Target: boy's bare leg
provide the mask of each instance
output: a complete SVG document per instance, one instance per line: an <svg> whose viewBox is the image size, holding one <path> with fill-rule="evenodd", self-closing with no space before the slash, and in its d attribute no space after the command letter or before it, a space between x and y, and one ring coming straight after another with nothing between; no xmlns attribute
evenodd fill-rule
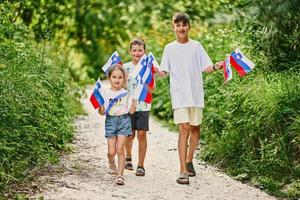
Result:
<svg viewBox="0 0 300 200"><path fill-rule="evenodd" d="M132 134L128 137L127 138L126 144L125 145L126 153L126 157L130 157L130 158L132 157L132 153L133 141L135 137L135 130L132 130Z"/></svg>
<svg viewBox="0 0 300 200"><path fill-rule="evenodd" d="M189 143L189 147L187 153L187 157L186 162L192 162L194 154L195 151L198 145L200 136L200 127L198 126L190 126L190 132Z"/></svg>
<svg viewBox="0 0 300 200"><path fill-rule="evenodd" d="M117 138L117 142L116 146L118 158L118 175L123 175L125 166L125 145L127 138L127 136L118 136Z"/></svg>
<svg viewBox="0 0 300 200"><path fill-rule="evenodd" d="M179 124L179 134L178 145L178 149L180 164L180 173L186 173L187 171L186 166L187 150L187 146L188 138L190 130L190 126L189 123L181 123L183 124Z"/></svg>
<svg viewBox="0 0 300 200"><path fill-rule="evenodd" d="M147 135L145 130L140 130L137 132L138 144L138 166L142 166L143 168L147 149Z"/></svg>

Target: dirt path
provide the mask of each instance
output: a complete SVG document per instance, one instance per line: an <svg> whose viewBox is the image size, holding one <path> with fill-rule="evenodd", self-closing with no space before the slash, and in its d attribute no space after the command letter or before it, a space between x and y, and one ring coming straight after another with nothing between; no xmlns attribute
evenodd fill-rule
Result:
<svg viewBox="0 0 300 200"><path fill-rule="evenodd" d="M105 200L112 199L145 199L149 200L162 199L185 199L210 200L214 199L223 200L227 199L234 200L248 199L255 200L276 199L257 189L236 181L214 168L201 163L196 165L197 176L190 179L190 186L180 185L175 181L179 171L179 163L177 151L177 134L169 131L151 118L150 125L151 132L148 133L148 150L145 163L146 177L136 177L133 171L129 171L125 170L126 186L116 186L114 183L114 177L108 174L106 152L107 151L106 140L103 135L104 131L104 117L97 114L87 99L83 99L83 104L89 115L78 117L75 122L76 130L75 139L73 143L74 152L68 155L62 157L59 165L53 167L51 176L41 177L41 182L46 182L42 193L34 196L31 198L37 198L42 196L46 199L101 199ZM136 164L137 142L135 139L133 154L133 163ZM90 94L89 90L86 94Z"/></svg>

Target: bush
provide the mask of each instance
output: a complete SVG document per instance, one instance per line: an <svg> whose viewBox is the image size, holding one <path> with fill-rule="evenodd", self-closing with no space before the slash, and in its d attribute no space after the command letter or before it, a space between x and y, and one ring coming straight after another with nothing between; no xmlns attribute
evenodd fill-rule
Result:
<svg viewBox="0 0 300 200"><path fill-rule="evenodd" d="M252 76L233 82L220 90L220 94L216 94L209 97L205 111L204 132L207 145L202 152L202 158L220 167L225 169L234 176L242 180L249 180L256 185L263 187L270 192L280 196L288 196L283 190L285 185L290 184L295 181L295 177L299 178L300 174L299 166L300 162L300 145L299 141L300 133L300 125L299 121L300 117L300 74L282 73L269 75L265 74Z"/></svg>
<svg viewBox="0 0 300 200"><path fill-rule="evenodd" d="M67 86L69 79L66 63L42 54L44 51L27 43L18 43L12 40L2 40L0 47L0 117L1 121L0 132L0 189L1 193L6 190L8 186L21 180L26 177L32 168L39 166L48 161L53 162L57 160L57 150L63 149L65 145L72 137L72 128L70 124L71 116L67 108L70 96L67 94L69 86Z"/></svg>

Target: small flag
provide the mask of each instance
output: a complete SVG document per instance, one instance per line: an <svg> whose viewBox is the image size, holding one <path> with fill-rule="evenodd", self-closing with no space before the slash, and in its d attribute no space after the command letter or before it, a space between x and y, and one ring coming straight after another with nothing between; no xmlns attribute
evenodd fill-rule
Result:
<svg viewBox="0 0 300 200"><path fill-rule="evenodd" d="M159 65L154 56L151 52L148 55L148 68L150 68L150 72L151 72L148 77L146 81L146 84L148 84L150 88L154 88L155 86L155 79L154 75L155 73L155 69L158 69L159 67Z"/></svg>
<svg viewBox="0 0 300 200"><path fill-rule="evenodd" d="M230 61L231 65L234 67L241 77L248 73L249 72L254 68L254 63L251 61L245 56L242 53L239 49L236 49L232 54L231 52Z"/></svg>
<svg viewBox="0 0 300 200"><path fill-rule="evenodd" d="M232 79L232 70L230 66L230 57L227 57L223 64L224 75L225 83Z"/></svg>
<svg viewBox="0 0 300 200"><path fill-rule="evenodd" d="M147 66L148 62L148 58L146 54L145 53L141 59L140 59L138 63L134 68L130 74L131 77L135 79L136 77L137 79L138 74L142 74L145 73Z"/></svg>
<svg viewBox="0 0 300 200"><path fill-rule="evenodd" d="M97 80L92 94L90 98L90 100L94 108L96 109L103 105L104 105L104 100L102 92L102 85L99 77L98 80Z"/></svg>
<svg viewBox="0 0 300 200"><path fill-rule="evenodd" d="M147 103L151 103L152 99L152 95L148 89L148 85L143 84L140 80L135 90L134 96L137 100L142 101Z"/></svg>
<svg viewBox="0 0 300 200"><path fill-rule="evenodd" d="M160 66L152 53L153 52L149 52L148 56L149 58L153 58L153 63L152 63L154 68L158 68L159 70Z"/></svg>
<svg viewBox="0 0 300 200"><path fill-rule="evenodd" d="M102 68L102 69L105 73L107 76L109 68L113 65L118 64L122 64L121 59L117 51L115 51L110 57L106 63Z"/></svg>

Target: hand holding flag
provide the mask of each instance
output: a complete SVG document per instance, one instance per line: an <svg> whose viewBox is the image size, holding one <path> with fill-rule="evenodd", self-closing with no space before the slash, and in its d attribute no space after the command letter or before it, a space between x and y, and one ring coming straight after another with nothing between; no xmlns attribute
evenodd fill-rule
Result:
<svg viewBox="0 0 300 200"><path fill-rule="evenodd" d="M225 83L232 79L232 70L230 66L230 63L236 71L237 71L240 76L241 77L250 72L254 67L254 63L247 58L239 49L236 49L235 51L231 53L229 57L228 56L224 62L223 61L224 75Z"/></svg>
<svg viewBox="0 0 300 200"><path fill-rule="evenodd" d="M102 91L103 88L99 77L98 80L97 80L92 94L91 95L90 100L94 108L96 109L103 105L104 105L104 100L103 96Z"/></svg>

